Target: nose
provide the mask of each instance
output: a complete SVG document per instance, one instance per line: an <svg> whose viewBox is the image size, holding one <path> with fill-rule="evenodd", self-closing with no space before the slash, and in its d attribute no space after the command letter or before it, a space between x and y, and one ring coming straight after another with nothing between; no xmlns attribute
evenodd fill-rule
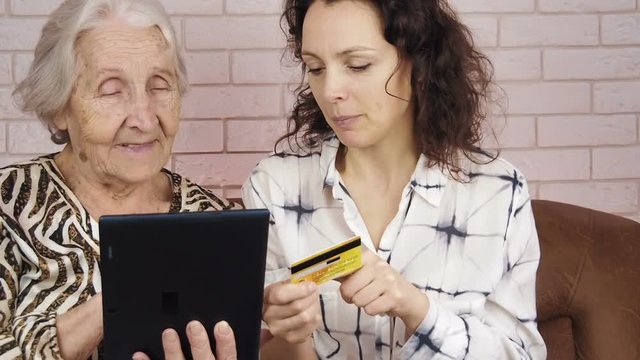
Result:
<svg viewBox="0 0 640 360"><path fill-rule="evenodd" d="M158 119L154 110L153 100L150 94L145 89L141 89L134 92L134 96L131 100L130 109L126 123L129 127L136 128L144 132L152 130L158 123Z"/></svg>
<svg viewBox="0 0 640 360"><path fill-rule="evenodd" d="M338 71L331 71L327 70L324 77L323 86L323 94L328 101L332 103L335 103L346 100L348 98L347 83L347 77Z"/></svg>

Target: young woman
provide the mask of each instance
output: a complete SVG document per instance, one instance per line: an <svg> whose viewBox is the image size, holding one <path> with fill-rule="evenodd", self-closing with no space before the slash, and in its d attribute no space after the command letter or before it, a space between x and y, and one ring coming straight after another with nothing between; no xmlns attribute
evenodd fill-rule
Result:
<svg viewBox="0 0 640 360"><path fill-rule="evenodd" d="M278 152L258 165L242 189L245 206L270 209L272 216L263 317L275 339L265 347L264 358L269 357L268 348L284 350L289 358L362 359L545 359L546 349L536 326L535 279L539 258L539 246L526 181L511 164L478 148L490 80L490 63L474 49L470 34L443 0L388 0L368 1L288 0L283 18L287 21L290 48L307 73L290 119L290 132L281 140ZM279 279L292 262L356 235L363 240L363 267L348 277L322 284L291 284Z"/></svg>

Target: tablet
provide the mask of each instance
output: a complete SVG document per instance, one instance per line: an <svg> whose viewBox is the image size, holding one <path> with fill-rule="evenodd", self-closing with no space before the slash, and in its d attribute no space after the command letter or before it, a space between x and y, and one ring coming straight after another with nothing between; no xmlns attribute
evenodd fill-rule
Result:
<svg viewBox="0 0 640 360"><path fill-rule="evenodd" d="M211 331L217 321L226 320L235 332L239 360L259 360L260 330L269 217L268 210L227 210L208 212L104 216L99 219L104 329L103 351L105 359L129 359L137 351L143 351L153 359L164 359L161 338L162 330L172 327L179 333L186 359L192 358L185 330L186 324L192 320L200 320L208 330L213 350L216 345Z"/></svg>

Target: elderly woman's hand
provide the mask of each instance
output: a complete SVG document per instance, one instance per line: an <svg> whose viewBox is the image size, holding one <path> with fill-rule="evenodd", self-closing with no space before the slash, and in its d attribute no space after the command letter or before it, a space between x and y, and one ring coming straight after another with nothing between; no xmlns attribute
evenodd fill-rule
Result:
<svg viewBox="0 0 640 360"><path fill-rule="evenodd" d="M186 328L192 355L194 360L237 360L237 353L235 339L233 332L228 323L222 321L216 324L213 331L216 342L216 354L215 357L211 349L207 332L203 325L197 321L191 321ZM182 351L179 338L177 332L173 329L166 329L162 335L163 348L166 360L184 360L185 357ZM151 360L146 354L138 352L133 355L133 360Z"/></svg>
<svg viewBox="0 0 640 360"><path fill-rule="evenodd" d="M102 339L103 335L102 300L102 294L100 293L95 295L86 302L76 307L68 312L57 316L56 322L58 345L63 359L87 359L96 348Z"/></svg>

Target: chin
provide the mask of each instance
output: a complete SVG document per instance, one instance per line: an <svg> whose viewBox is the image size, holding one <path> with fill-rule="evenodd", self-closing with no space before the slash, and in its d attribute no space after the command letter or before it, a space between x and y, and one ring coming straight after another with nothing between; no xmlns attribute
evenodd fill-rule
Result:
<svg viewBox="0 0 640 360"><path fill-rule="evenodd" d="M142 183L153 180L155 176L159 174L164 164L154 166L150 164L139 164L131 163L124 167L121 167L121 171L118 171L118 178L127 183Z"/></svg>
<svg viewBox="0 0 640 360"><path fill-rule="evenodd" d="M354 133L336 133L337 136L341 144L348 148L366 148L371 146L374 144L370 140L358 135Z"/></svg>

